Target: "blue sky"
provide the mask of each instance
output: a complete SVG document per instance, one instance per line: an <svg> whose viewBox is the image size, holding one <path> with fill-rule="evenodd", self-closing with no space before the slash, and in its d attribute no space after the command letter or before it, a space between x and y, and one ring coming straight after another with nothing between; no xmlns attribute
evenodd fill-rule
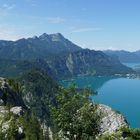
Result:
<svg viewBox="0 0 140 140"><path fill-rule="evenodd" d="M122 49L132 51L140 49L140 7L140 0L0 0L0 39L14 40L25 37L25 38L30 37L35 35L39 35L45 32L49 34L59 32L63 34L64 36L82 47L87 48L99 50L112 49L116 49L120 50Z"/></svg>

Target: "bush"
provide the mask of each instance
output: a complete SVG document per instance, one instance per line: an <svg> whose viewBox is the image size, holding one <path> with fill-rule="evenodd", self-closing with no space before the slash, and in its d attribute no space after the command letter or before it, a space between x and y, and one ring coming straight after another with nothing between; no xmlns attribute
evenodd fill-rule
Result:
<svg viewBox="0 0 140 140"><path fill-rule="evenodd" d="M74 85L67 89L61 88L60 87L59 93L57 97L58 106L56 107L52 107L52 111L54 122L54 131L58 138L59 137L67 138L71 140L77 139L75 140L87 139L91 138L94 139L99 130L100 117L98 113L97 115L97 105L93 104L89 97L93 94L95 93L90 90L91 89L86 89L79 93L75 85Z"/></svg>

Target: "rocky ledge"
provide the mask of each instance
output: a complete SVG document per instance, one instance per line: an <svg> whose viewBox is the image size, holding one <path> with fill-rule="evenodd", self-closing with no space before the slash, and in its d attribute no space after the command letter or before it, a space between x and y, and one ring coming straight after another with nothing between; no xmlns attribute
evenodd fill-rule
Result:
<svg viewBox="0 0 140 140"><path fill-rule="evenodd" d="M115 133L123 127L124 127L128 128L129 126L127 121L123 115L115 111L111 108L105 105L101 104L99 104L98 108L100 113L102 114L102 117L100 129L100 135L112 134Z"/></svg>
<svg viewBox="0 0 140 140"><path fill-rule="evenodd" d="M0 131L4 134L4 133L8 133L7 132L10 128L10 126L14 118L15 115L16 118L17 123L19 121L18 119L24 112L23 108L20 106L16 106L9 109L7 108L9 107L4 106L0 106L0 123L1 127ZM23 135L23 126L17 126L17 131L19 136L22 135ZM10 117L9 114L11 113L12 113Z"/></svg>

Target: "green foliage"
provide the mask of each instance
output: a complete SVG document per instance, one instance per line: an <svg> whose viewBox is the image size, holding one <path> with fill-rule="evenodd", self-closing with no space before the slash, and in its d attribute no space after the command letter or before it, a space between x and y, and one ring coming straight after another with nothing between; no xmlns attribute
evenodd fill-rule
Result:
<svg viewBox="0 0 140 140"><path fill-rule="evenodd" d="M4 119L1 125L0 132L0 140L44 140L43 131L41 128L41 126L39 122L35 116L31 116L27 113L24 114L26 115L20 116L19 118L15 117L12 113L11 115L9 119L10 120L5 119L5 117L4 115ZM7 123L8 127L4 132L2 128L2 126L6 124L4 123ZM20 128L24 131L21 133L19 132L19 128Z"/></svg>
<svg viewBox="0 0 140 140"><path fill-rule="evenodd" d="M82 92L78 92L78 91L74 84L73 86L72 86L68 89L60 88L59 93L57 97L58 105L57 107L52 107L53 116L54 120L54 130L57 137L62 138L60 137L68 138L71 140L75 139L77 140L86 139L84 140L91 138L93 139L98 132L100 117L98 113L97 115L96 108L97 110L97 105L92 104L89 97L93 94L91 90L87 89L83 90Z"/></svg>
<svg viewBox="0 0 140 140"><path fill-rule="evenodd" d="M127 137L131 140L140 140L140 129L124 128L121 129L123 137Z"/></svg>
<svg viewBox="0 0 140 140"><path fill-rule="evenodd" d="M116 132L116 134L108 135L104 135L100 137L97 138L97 140L122 140L122 138L121 134Z"/></svg>
<svg viewBox="0 0 140 140"><path fill-rule="evenodd" d="M24 131L25 135L24 140L41 140L45 139L43 137L43 130L42 130L39 122L35 116L31 116L29 119L29 114L25 114L25 115L19 118L19 122L22 127L23 127L25 132Z"/></svg>
<svg viewBox="0 0 140 140"><path fill-rule="evenodd" d="M119 131L111 135L105 135L98 138L97 140L120 140L124 139L129 140L140 140L140 129L125 128L121 128Z"/></svg>
<svg viewBox="0 0 140 140"><path fill-rule="evenodd" d="M22 93L22 87L20 83L15 81L14 79L9 79L7 80L10 87L14 92L18 94Z"/></svg>
<svg viewBox="0 0 140 140"><path fill-rule="evenodd" d="M18 128L15 118L12 118L10 121L9 128L6 132L6 139L9 140L15 140L17 138L18 132Z"/></svg>
<svg viewBox="0 0 140 140"><path fill-rule="evenodd" d="M2 77L9 78L14 78L24 73L25 72L26 72L34 68L35 68L32 63L31 63L27 61L11 60L12 59L8 60L0 59L0 74Z"/></svg>
<svg viewBox="0 0 140 140"><path fill-rule="evenodd" d="M20 106L25 107L24 100L23 102L22 95L22 89L21 84L15 81L16 80L11 80L7 79L3 81L3 86L5 87L0 89L1 93L1 98L3 101L5 106L10 106L8 107L15 106Z"/></svg>
<svg viewBox="0 0 140 140"><path fill-rule="evenodd" d="M34 114L35 115L43 122L46 121L46 122L49 126L51 123L50 112L49 105L56 105L56 98L58 87L57 83L51 79L45 71L39 70L36 69L24 74L19 80L22 85L23 89L23 93L22 95L24 99L26 105L29 106Z"/></svg>
<svg viewBox="0 0 140 140"><path fill-rule="evenodd" d="M6 108L8 112L4 114L3 122L9 121L12 115L12 112L10 112L10 106L6 106Z"/></svg>
<svg viewBox="0 0 140 140"><path fill-rule="evenodd" d="M26 54L23 58L20 58L20 54L22 51L23 54L23 50L19 52L18 51L19 54L13 54L16 56L14 60L11 60L11 55L9 60L7 54L2 57L6 59L0 59L0 75L4 77L14 77L22 75L24 73L37 68L42 69L46 71L53 77L57 79L62 79L74 77L80 75L113 75L117 73L121 74L134 73L136 72L132 70L132 69L125 66L120 63L118 59L110 57L99 51L93 51L86 49L80 49L79 51L75 51L71 53L66 51L57 54L53 54L56 52L56 49L60 50L58 46L52 51L53 53L52 54L47 52L47 54L43 52L45 51L39 52L42 54L38 54L38 50L34 55L34 48L35 49L41 46L33 46L33 50L29 50L32 52L28 52L24 53ZM25 46L23 46L23 48L21 46L16 48L18 49L22 48L22 50ZM54 49L54 46L49 48L50 49ZM71 70L69 69L72 64L72 68ZM47 46L39 48L42 49L46 47ZM3 47L7 50L7 47ZM68 59L71 57L73 59ZM27 48L26 51L30 48ZM7 51L9 52L11 53L11 51ZM69 49L73 46L67 48L70 48ZM0 57L2 58L1 54ZM23 60L26 59L26 61ZM62 47L60 44L59 45ZM40 59L37 58L42 58Z"/></svg>

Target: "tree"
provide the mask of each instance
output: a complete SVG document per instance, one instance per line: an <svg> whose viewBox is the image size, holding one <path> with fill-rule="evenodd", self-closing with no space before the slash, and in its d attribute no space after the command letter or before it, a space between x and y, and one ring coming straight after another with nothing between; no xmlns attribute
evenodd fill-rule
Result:
<svg viewBox="0 0 140 140"><path fill-rule="evenodd" d="M98 113L97 112L97 105L93 103L90 99L90 96L94 94L96 94L89 89L85 89L80 91L79 92L75 85L74 85L67 89L61 88L60 87L59 93L57 97L58 104L56 107L52 107L52 111L54 122L54 133L59 137L68 138L71 140L77 140L95 138L95 137L99 130L100 117Z"/></svg>
<svg viewBox="0 0 140 140"><path fill-rule="evenodd" d="M3 119L1 124L0 127L0 140L45 140L44 137L43 132L43 128L42 130L41 125L40 123L36 117L31 115L27 112L24 112L26 113L22 116L18 117L13 114L10 114L10 117L8 114L4 114L6 115L1 119ZM8 125L7 129L4 130L2 127L6 124Z"/></svg>
<svg viewBox="0 0 140 140"><path fill-rule="evenodd" d="M22 93L22 85L21 87L20 83L17 82L13 79L8 79L8 83L12 90L18 94Z"/></svg>
<svg viewBox="0 0 140 140"><path fill-rule="evenodd" d="M19 118L20 125L23 126L23 127L25 131L24 133L25 133L24 139L27 140L44 140L43 131L41 127L40 123L36 117L37 116L32 115L28 116L30 115L27 113L24 114L24 115Z"/></svg>

